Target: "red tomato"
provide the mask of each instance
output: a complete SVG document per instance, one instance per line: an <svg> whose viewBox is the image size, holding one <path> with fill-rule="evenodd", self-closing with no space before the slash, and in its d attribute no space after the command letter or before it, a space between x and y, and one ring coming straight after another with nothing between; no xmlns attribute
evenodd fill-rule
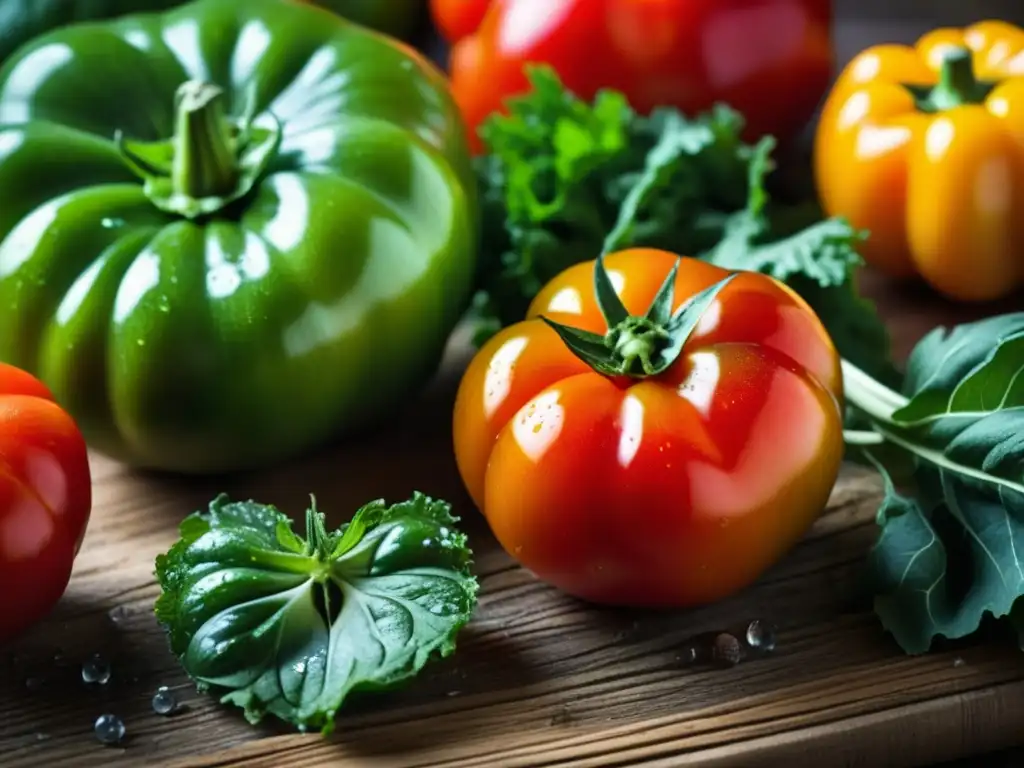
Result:
<svg viewBox="0 0 1024 768"><path fill-rule="evenodd" d="M433 22L444 39L450 43L454 43L471 34L478 29L492 3L491 0L430 0L430 11Z"/></svg>
<svg viewBox="0 0 1024 768"><path fill-rule="evenodd" d="M0 642L6 641L46 616L60 599L69 581L72 565L83 539L91 511L91 476L86 446L78 428L69 415L54 402L52 394L39 380L19 369L0 363L0 594L4 594L0 620Z"/></svg>
<svg viewBox="0 0 1024 768"><path fill-rule="evenodd" d="M525 63L547 63L558 73L567 88L588 101L603 87L623 91L634 108L643 114L660 105L671 105L693 114L723 101L745 115L748 139L770 133L784 143L806 126L831 82L833 62L831 0L541 0L495 0L476 33L463 38L453 46L450 64L452 90L467 122L476 152L482 149L475 130L490 113L502 110L505 99L529 89L523 69ZM462 47L477 49L472 56L464 54Z"/></svg>
<svg viewBox="0 0 1024 768"><path fill-rule="evenodd" d="M555 278L536 297L525 320L496 334L472 360L459 387L454 414L454 449L462 480L505 550L534 574L568 593L594 602L640 606L690 606L718 600L752 583L800 539L825 506L843 459L840 359L821 322L804 301L783 284L757 273L738 273L709 306L673 364L657 375L639 379L601 375L577 357L539 316L603 335L607 327L595 300L592 262L574 265ZM637 249L610 254L604 262L621 301L630 314L643 314L678 257L665 251ZM675 282L675 307L730 274L698 260L683 258Z"/></svg>

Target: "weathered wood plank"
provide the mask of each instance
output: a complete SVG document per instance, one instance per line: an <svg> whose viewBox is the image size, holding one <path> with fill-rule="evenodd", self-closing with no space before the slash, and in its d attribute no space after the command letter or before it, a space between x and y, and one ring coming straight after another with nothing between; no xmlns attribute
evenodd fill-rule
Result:
<svg viewBox="0 0 1024 768"><path fill-rule="evenodd" d="M0 751L11 768L57 762L84 766L175 760L174 765L329 765L344 757L346 764L384 766L655 765L673 755L672 765L758 765L815 753L821 764L845 765L851 755L869 764L911 765L923 759L1003 746L1015 738L1013 708L1024 708L1024 655L998 638L916 658L904 658L872 614L862 578L863 556L873 540L879 485L869 471L846 467L828 508L801 545L751 589L724 603L685 613L628 612L593 608L536 582L501 552L461 490L450 452L448 425L454 377L465 358L455 346L448 371L424 399L386 430L262 476L186 482L133 474L97 456L95 514L69 592L56 614L15 648L15 658L0 666ZM471 536L482 584L481 606L453 658L432 668L405 692L354 702L331 740L291 734L271 724L253 729L234 711L194 693L171 656L150 609L157 592L152 573L153 558L173 542L178 520L221 490L301 510L311 490L331 517L339 518L370 497L401 498L416 488L453 499ZM758 616L779 624L778 650L728 669L684 664L684 650L692 637L725 629L738 632ZM124 718L130 736L120 748L103 748L91 738L92 719L106 710ZM97 651L113 663L113 681L99 689L82 685L78 664ZM159 684L175 687L188 709L168 719L151 712L149 698Z"/></svg>

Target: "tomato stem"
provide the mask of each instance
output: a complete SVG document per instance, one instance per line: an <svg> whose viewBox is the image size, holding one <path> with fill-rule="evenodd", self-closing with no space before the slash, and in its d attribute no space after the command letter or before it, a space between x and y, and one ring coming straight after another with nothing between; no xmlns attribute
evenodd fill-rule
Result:
<svg viewBox="0 0 1024 768"><path fill-rule="evenodd" d="M623 305L612 284L603 265L603 255L595 259L594 276L595 296L608 330L604 336L561 324L542 316L541 320L557 332L570 351L596 371L606 376L639 378L658 375L673 365L681 354L684 346L705 311L715 301L718 294L736 275L730 275L695 295L673 312L675 278L678 270L678 259L673 265L644 315L631 315Z"/></svg>

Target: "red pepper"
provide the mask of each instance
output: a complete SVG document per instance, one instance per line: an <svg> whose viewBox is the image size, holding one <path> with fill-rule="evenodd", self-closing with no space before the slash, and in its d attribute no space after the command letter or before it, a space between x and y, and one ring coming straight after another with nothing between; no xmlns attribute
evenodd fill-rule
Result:
<svg viewBox="0 0 1024 768"><path fill-rule="evenodd" d="M523 69L525 63L546 63L556 70L566 87L588 101L603 87L622 91L636 110L645 114L658 105L672 105L691 115L723 101L746 116L748 140L769 133L784 143L805 127L829 86L833 65L831 0L543 0L493 0L478 29L453 45L450 64L453 91L473 136L475 152L482 149L475 129L490 113L501 110L504 100L529 88Z"/></svg>
<svg viewBox="0 0 1024 768"><path fill-rule="evenodd" d="M430 0L430 14L435 26L444 39L453 44L476 31L480 25L491 4L491 0Z"/></svg>

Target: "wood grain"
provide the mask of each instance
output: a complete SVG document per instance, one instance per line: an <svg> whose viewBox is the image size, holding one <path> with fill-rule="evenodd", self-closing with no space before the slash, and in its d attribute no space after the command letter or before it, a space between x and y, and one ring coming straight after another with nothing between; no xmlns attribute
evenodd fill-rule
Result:
<svg viewBox="0 0 1024 768"><path fill-rule="evenodd" d="M467 354L456 339L441 375L421 401L378 432L263 475L191 482L133 473L99 456L94 459L96 510L68 592L55 614L0 659L0 761L7 768L49 765L92 766L159 764L178 766L460 766L773 766L811 759L816 766L914 766L1020 743L1020 712L1024 710L1024 656L999 631L913 659L903 655L873 616L863 580L864 555L874 539L879 486L873 474L846 467L825 513L799 546L755 586L733 599L698 611L657 613L602 610L585 605L536 582L501 552L461 490L448 443L452 391ZM311 491L336 523L370 497L403 498L416 488L453 500L471 536L482 584L481 605L453 657L432 667L405 692L351 702L332 739L289 733L285 728L248 726L236 711L197 694L182 675L150 610L157 591L152 575L153 558L174 541L179 520L221 490L301 511ZM752 618L766 618L780 627L777 651L747 658L731 669L685 664L684 652L692 638L723 630L740 633ZM918 334L942 317L971 318L983 310L960 307L958 316L925 292L878 281L868 275L864 284L893 318L896 348L905 353ZM124 718L129 736L119 748L102 747L91 734L93 720L106 711ZM94 652L112 660L113 676L107 686L85 686L79 664ZM173 687L186 707L172 718L153 714L149 700L159 684Z"/></svg>
<svg viewBox="0 0 1024 768"><path fill-rule="evenodd" d="M460 489L447 441L452 383L466 355L456 345L432 390L386 430L266 475L187 483L128 471L98 456L95 460L95 513L68 592L55 614L14 647L0 651L0 763L6 768L116 766L408 766L698 766L716 768L800 765L884 768L923 765L1024 743L1020 722L1024 704L1024 656L998 631L915 658L905 657L874 619L862 577L863 556L876 536L872 518L880 495L876 479L859 469L846 469L824 514L802 543L759 583L734 599L697 611L657 614L594 609L538 584L503 555ZM195 693L177 666L152 615L154 557L174 542L178 520L221 490L302 511L311 490L337 522L370 497L402 498L416 488L453 500L471 536L482 584L481 604L454 657L433 667L403 693L351 702L330 741L268 725L252 728L234 711ZM882 0L836 0L838 63L869 43L884 40L910 41L930 27L998 16L1024 21L1018 0L934 0L925 12ZM918 337L938 322L958 322L1023 306L1019 298L989 307L949 306L916 285L895 285L867 272L862 284L892 322L895 352L903 357ZM778 649L728 669L685 665L684 652L692 638L723 629L739 632L756 616L779 624ZM93 720L106 711L124 718L129 736L118 748L101 747L92 736ZM113 677L105 687L82 684L80 663L94 652L112 660ZM149 700L159 685L172 686L185 706L172 718L153 714Z"/></svg>

